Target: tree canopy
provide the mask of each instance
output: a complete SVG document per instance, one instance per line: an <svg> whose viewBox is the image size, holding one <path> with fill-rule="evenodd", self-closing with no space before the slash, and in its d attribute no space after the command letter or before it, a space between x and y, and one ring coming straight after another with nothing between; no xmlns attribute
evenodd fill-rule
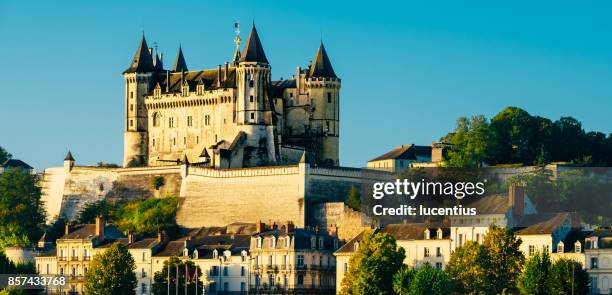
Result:
<svg viewBox="0 0 612 295"><path fill-rule="evenodd" d="M0 164L1 164L8 160L12 158L12 156L6 149L1 146L0 147Z"/></svg>
<svg viewBox="0 0 612 295"><path fill-rule="evenodd" d="M403 261L405 257L404 249L397 246L395 239L390 234L377 233L372 234L365 234L363 239L359 244L358 249L351 258L349 262L349 269L341 283L341 289L340 294L393 294L393 277L403 266Z"/></svg>
<svg viewBox="0 0 612 295"><path fill-rule="evenodd" d="M134 272L135 268L135 261L125 245L116 242L103 252L94 256L89 266L89 270L84 277L84 284L87 294L98 295L112 295L116 294L123 295L128 295L135 294L137 280Z"/></svg>
<svg viewBox="0 0 612 295"><path fill-rule="evenodd" d="M483 116L475 116L471 118L462 117L457 120L455 130L443 137L442 141L453 144L453 148L448 153L449 158L448 165L455 167L470 167L477 166L483 163L492 164L543 164L551 162L572 162L579 165L602 166L612 166L612 135L594 131L586 132L579 121L571 117L562 117L555 121L538 116L533 116L523 109L516 107L507 107L496 115L489 121Z"/></svg>
<svg viewBox="0 0 612 295"><path fill-rule="evenodd" d="M587 272L583 268L582 264L576 261L563 257L558 259L552 264L549 253L543 253L537 252L527 260L523 271L520 277L518 286L521 294L548 294L552 295L561 294L571 294L582 295L589 294L589 277Z"/></svg>
<svg viewBox="0 0 612 295"><path fill-rule="evenodd" d="M411 295L424 295L429 294L444 295L451 294L452 290L452 285L450 280L446 273L440 269L434 268L428 263L426 263L417 269L411 282L409 290Z"/></svg>
<svg viewBox="0 0 612 295"><path fill-rule="evenodd" d="M36 183L36 177L24 170L20 169L10 169L0 174L0 225L0 249L9 246L28 246L40 237L43 224L45 220L45 213L42 204L40 190Z"/></svg>

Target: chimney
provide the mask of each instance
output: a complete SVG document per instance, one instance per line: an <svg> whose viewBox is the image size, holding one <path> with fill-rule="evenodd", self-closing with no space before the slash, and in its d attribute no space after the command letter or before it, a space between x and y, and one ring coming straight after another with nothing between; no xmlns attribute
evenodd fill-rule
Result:
<svg viewBox="0 0 612 295"><path fill-rule="evenodd" d="M98 240L102 241L104 239L105 221L103 217L98 216L96 217L95 232L96 236L98 236Z"/></svg>
<svg viewBox="0 0 612 295"><path fill-rule="evenodd" d="M525 203L525 187L520 185L515 184L511 184L509 188L509 204L512 210L512 214L516 216L520 216L524 215Z"/></svg>
<svg viewBox="0 0 612 295"><path fill-rule="evenodd" d="M273 230L279 229L278 228L278 224L277 226L276 222L273 222L271 228Z"/></svg>
<svg viewBox="0 0 612 295"><path fill-rule="evenodd" d="M65 235L67 236L69 234L70 230L70 226L71 225L67 224L65 226Z"/></svg>
<svg viewBox="0 0 612 295"><path fill-rule="evenodd" d="M295 227L293 223L294 222L288 221L287 222L285 225L286 233L292 233L295 229Z"/></svg>
<svg viewBox="0 0 612 295"><path fill-rule="evenodd" d="M260 221L257 223L256 224L256 230L258 233L262 233L265 229L265 223L264 223Z"/></svg>
<svg viewBox="0 0 612 295"><path fill-rule="evenodd" d="M444 155L445 149L443 145L439 143L435 142L433 142L431 146L431 162L440 162L444 161Z"/></svg>
<svg viewBox="0 0 612 295"><path fill-rule="evenodd" d="M221 73L221 65L218 65L217 80L217 87L221 87L221 78L222 80Z"/></svg>
<svg viewBox="0 0 612 295"><path fill-rule="evenodd" d="M128 233L128 244L133 244L134 242L134 234L132 233Z"/></svg>
<svg viewBox="0 0 612 295"><path fill-rule="evenodd" d="M160 232L158 232L157 235L157 242L162 242L163 238L163 234Z"/></svg>
<svg viewBox="0 0 612 295"><path fill-rule="evenodd" d="M228 68L229 64L226 60L225 64L224 75L223 80L226 81L227 81L228 77Z"/></svg>

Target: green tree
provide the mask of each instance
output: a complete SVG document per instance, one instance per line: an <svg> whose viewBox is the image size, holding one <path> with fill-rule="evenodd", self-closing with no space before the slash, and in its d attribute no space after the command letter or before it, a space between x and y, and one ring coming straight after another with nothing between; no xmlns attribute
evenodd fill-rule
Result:
<svg viewBox="0 0 612 295"><path fill-rule="evenodd" d="M154 274L154 281L152 287L152 294L161 295L167 294L169 286L170 294L175 294L177 287L180 294L184 294L186 277L185 279L185 270L188 269L189 273L189 278L187 286L187 294L196 294L196 283L195 279L196 267L192 261L182 261L176 257L172 257L165 261L163 269ZM200 277L202 276L201 269L198 268L198 290L197 294L203 294L203 286ZM168 287L168 269L170 272L170 284ZM178 279L177 276L177 269L178 271Z"/></svg>
<svg viewBox="0 0 612 295"><path fill-rule="evenodd" d="M451 167L477 167L490 158L489 154L491 141L491 133L488 121L483 115L469 118L462 117L458 119L454 132L448 134L442 141L447 142L453 145L448 154L449 159L448 164Z"/></svg>
<svg viewBox="0 0 612 295"><path fill-rule="evenodd" d="M40 198L40 190L36 183L36 177L26 171L19 169L11 169L0 174L0 225L0 248L11 246L27 246L39 238L45 218L44 210Z"/></svg>
<svg viewBox="0 0 612 295"><path fill-rule="evenodd" d="M527 260L525 264L525 268L519 279L518 287L522 295L523 294L552 294L551 277L551 263L550 256L545 252L543 253L537 252ZM561 293L565 295L569 293Z"/></svg>
<svg viewBox="0 0 612 295"><path fill-rule="evenodd" d="M422 295L429 294L442 295L451 294L452 288L452 284L446 273L439 269L433 268L429 263L425 263L424 265L418 268L410 284L410 295Z"/></svg>
<svg viewBox="0 0 612 295"><path fill-rule="evenodd" d="M347 194L347 196L345 202L346 205L355 210L360 211L361 209L361 192L359 188L353 187L352 187Z"/></svg>
<svg viewBox="0 0 612 295"><path fill-rule="evenodd" d="M517 281L523 266L524 260L524 256L519 247L522 241L514 235L510 229L493 226L489 230L484 239L483 244L488 253L490 267L488 273L491 286L491 291L495 294L501 293L505 290L513 292L517 291Z"/></svg>
<svg viewBox="0 0 612 295"><path fill-rule="evenodd" d="M86 204L79 215L78 222L82 224L88 224L95 223L95 217L101 216L111 221L111 215L114 211L114 207L106 200L99 200L101 201Z"/></svg>
<svg viewBox="0 0 612 295"><path fill-rule="evenodd" d="M12 158L12 156L11 154L7 152L7 150L0 146L0 164L1 164L8 160Z"/></svg>
<svg viewBox="0 0 612 295"><path fill-rule="evenodd" d="M136 276L134 272L135 268L135 262L125 245L116 242L103 252L94 256L90 264L89 269L84 278L84 284L87 294L96 295L135 294L136 282L137 284Z"/></svg>
<svg viewBox="0 0 612 295"><path fill-rule="evenodd" d="M468 241L462 246L458 248L452 253L449 261L445 269L449 276L453 284L453 290L461 294L486 294L489 287L489 277L488 272L490 268L488 252L483 246L473 241Z"/></svg>
<svg viewBox="0 0 612 295"><path fill-rule="evenodd" d="M177 197L166 197L164 198L151 198L143 200L131 202L117 209L113 214L113 222L123 231L135 232L147 235L154 235L161 230L165 230L170 236L174 236L179 230L175 219L178 203Z"/></svg>
<svg viewBox="0 0 612 295"><path fill-rule="evenodd" d="M551 282L552 294L568 294L583 295L589 293L589 277L587 272L583 268L581 263L567 258L561 258L556 260L551 269Z"/></svg>
<svg viewBox="0 0 612 295"><path fill-rule="evenodd" d="M414 277L415 271L411 268L404 265L393 277L393 290L395 294L400 295L410 295L410 284Z"/></svg>
<svg viewBox="0 0 612 295"><path fill-rule="evenodd" d="M393 294L392 282L394 276L402 267L405 256L404 249L397 246L395 239L390 234L376 233L374 234L366 234L364 239L359 244L358 249L349 261L349 269L341 283L341 289L340 294Z"/></svg>

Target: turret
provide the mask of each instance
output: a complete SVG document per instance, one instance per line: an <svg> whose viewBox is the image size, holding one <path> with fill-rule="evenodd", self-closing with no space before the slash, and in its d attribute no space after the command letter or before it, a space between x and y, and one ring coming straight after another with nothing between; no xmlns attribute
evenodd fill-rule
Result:
<svg viewBox="0 0 612 295"><path fill-rule="evenodd" d="M144 34L132 61L131 66L123 72L126 85L125 90L125 121L124 144L124 159L123 164L125 167L130 166L142 166L147 165L148 151L147 112L145 107L144 98L148 94L151 89L154 72L156 71L151 50L148 48Z"/></svg>
<svg viewBox="0 0 612 295"><path fill-rule="evenodd" d="M243 163L247 166L262 165L275 163L278 158L274 135L274 123L272 110L273 106L268 95L268 91L271 83L271 69L264 51L255 24L253 26L240 57L236 73L237 89L238 93L237 98L237 123L241 131L244 131L247 136L247 145L256 148L256 153L268 155L262 162L256 163ZM262 160L261 156L255 156L246 158Z"/></svg>
<svg viewBox="0 0 612 295"><path fill-rule="evenodd" d="M188 71L188 70L184 56L182 50L181 46L179 46L179 50L177 54L177 56L174 62L172 70L174 72L184 72Z"/></svg>
<svg viewBox="0 0 612 295"><path fill-rule="evenodd" d="M316 162L325 165L339 165L339 94L341 81L336 75L322 41L309 70L305 86L311 99L312 106L311 128L320 142L316 151L312 151L316 154Z"/></svg>
<svg viewBox="0 0 612 295"><path fill-rule="evenodd" d="M66 172L70 172L74 166L75 165L75 161L70 151L69 150L64 160L64 168Z"/></svg>

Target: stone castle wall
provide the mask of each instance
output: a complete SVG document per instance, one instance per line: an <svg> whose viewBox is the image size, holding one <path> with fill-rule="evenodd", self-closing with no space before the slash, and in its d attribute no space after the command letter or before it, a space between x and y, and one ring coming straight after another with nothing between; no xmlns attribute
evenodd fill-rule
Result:
<svg viewBox="0 0 612 295"><path fill-rule="evenodd" d="M319 227L328 229L331 227L337 227L337 235L340 240L347 241L356 236L364 230L371 227L372 222L363 214L347 206L342 202L329 202L315 205L313 209L314 215L314 224Z"/></svg>

